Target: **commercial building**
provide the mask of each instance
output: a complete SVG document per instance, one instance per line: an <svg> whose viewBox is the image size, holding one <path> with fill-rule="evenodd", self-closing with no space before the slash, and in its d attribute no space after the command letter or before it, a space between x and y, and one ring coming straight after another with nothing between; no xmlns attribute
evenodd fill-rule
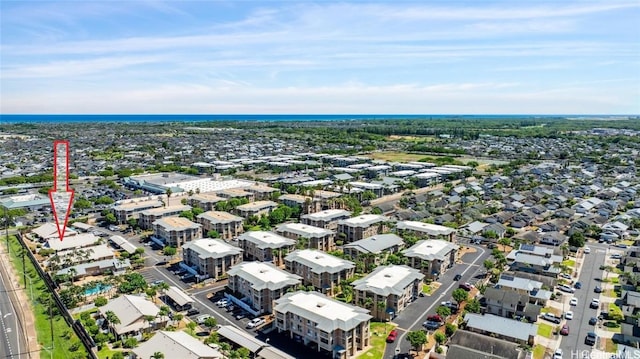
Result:
<svg viewBox="0 0 640 359"><path fill-rule="evenodd" d="M326 251L331 251L335 249L335 244L334 240L335 236L335 231L330 230L319 227L311 226L299 223L286 223L280 225L276 228L276 232L282 236L296 240L300 240L303 238L308 241L307 248L311 248Z"/></svg>
<svg viewBox="0 0 640 359"><path fill-rule="evenodd" d="M217 280L226 275L229 268L242 261L242 249L228 244L218 239L205 238L207 239L197 239L183 245L183 258L184 264L196 270L200 275Z"/></svg>
<svg viewBox="0 0 640 359"><path fill-rule="evenodd" d="M206 234L211 231L217 232L222 239L229 240L238 236L244 231L243 224L243 218L226 212L218 211L208 211L197 216L197 222L201 224L203 234Z"/></svg>

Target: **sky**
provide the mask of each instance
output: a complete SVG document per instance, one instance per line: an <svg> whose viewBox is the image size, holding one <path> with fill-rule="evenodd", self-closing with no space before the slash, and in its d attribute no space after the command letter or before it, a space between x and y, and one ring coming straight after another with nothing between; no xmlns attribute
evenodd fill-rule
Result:
<svg viewBox="0 0 640 359"><path fill-rule="evenodd" d="M9 114L613 114L640 115L640 1L591 0L521 1L350 1L194 1L90 0L64 1L0 0L0 113Z"/></svg>

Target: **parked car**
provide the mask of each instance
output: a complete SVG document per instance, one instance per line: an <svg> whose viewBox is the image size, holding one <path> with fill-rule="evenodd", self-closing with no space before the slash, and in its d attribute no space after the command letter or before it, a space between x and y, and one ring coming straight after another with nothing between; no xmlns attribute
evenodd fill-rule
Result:
<svg viewBox="0 0 640 359"><path fill-rule="evenodd" d="M581 289L582 285L581 282L577 282L574 284L574 288L577 289Z"/></svg>
<svg viewBox="0 0 640 359"><path fill-rule="evenodd" d="M559 348L554 352L553 359L563 359L563 353L562 349Z"/></svg>
<svg viewBox="0 0 640 359"><path fill-rule="evenodd" d="M235 315L235 319L240 320L244 318L245 318L247 313L243 311L241 311Z"/></svg>
<svg viewBox="0 0 640 359"><path fill-rule="evenodd" d="M622 255L617 253L615 254L613 254L609 257L612 259L621 259L622 257Z"/></svg>
<svg viewBox="0 0 640 359"><path fill-rule="evenodd" d="M575 293L575 289L567 285L563 284L564 285L559 285L558 288L561 291L568 293Z"/></svg>
<svg viewBox="0 0 640 359"><path fill-rule="evenodd" d="M577 306L578 304L578 299L576 297L572 297L569 303L571 307L572 306Z"/></svg>
<svg viewBox="0 0 640 359"><path fill-rule="evenodd" d="M556 324L560 324L561 320L562 319L558 317L551 313L546 313L542 315L542 318L546 320Z"/></svg>
<svg viewBox="0 0 640 359"><path fill-rule="evenodd" d="M599 320L595 317L591 317L589 320L589 325L595 325L597 324L597 320Z"/></svg>
<svg viewBox="0 0 640 359"><path fill-rule="evenodd" d="M456 303L449 301L444 301L446 302L441 302L441 305L446 307L450 309L452 314L456 314L457 313L459 309L459 305Z"/></svg>
<svg viewBox="0 0 640 359"><path fill-rule="evenodd" d="M567 311L564 316L566 320L572 320L573 318L573 312L571 311Z"/></svg>
<svg viewBox="0 0 640 359"><path fill-rule="evenodd" d="M387 337L386 340L387 343L393 343L396 339L398 334L397 330L392 330Z"/></svg>
<svg viewBox="0 0 640 359"><path fill-rule="evenodd" d="M191 316L196 315L200 313L199 309L195 308L192 308L188 310L186 314L188 315L186 316Z"/></svg>
<svg viewBox="0 0 640 359"><path fill-rule="evenodd" d="M589 247L585 246L583 250L585 254L589 254L591 251Z"/></svg>
<svg viewBox="0 0 640 359"><path fill-rule="evenodd" d="M207 319L211 317L212 316L208 314L205 314L201 315L196 318L196 322L199 324L203 324Z"/></svg>
<svg viewBox="0 0 640 359"><path fill-rule="evenodd" d="M441 322L431 321L428 320L424 322L423 325L427 330L436 330L442 326L442 324Z"/></svg>
<svg viewBox="0 0 640 359"><path fill-rule="evenodd" d="M569 335L569 327L566 323L565 325L563 325L560 331L560 334L563 335Z"/></svg>
<svg viewBox="0 0 640 359"><path fill-rule="evenodd" d="M219 299L216 303L217 306L223 308L221 307L225 307L229 305L230 305L230 301L226 298Z"/></svg>
<svg viewBox="0 0 640 359"><path fill-rule="evenodd" d="M460 288L466 291L471 291L473 287L472 286L471 284L467 283L463 283L459 285L459 289Z"/></svg>
<svg viewBox="0 0 640 359"><path fill-rule="evenodd" d="M454 281L458 281L462 278L461 274L456 274L454 277Z"/></svg>
<svg viewBox="0 0 640 359"><path fill-rule="evenodd" d="M585 338L585 344L590 345L595 345L598 337L597 338L597 334L593 332L588 332Z"/></svg>
<svg viewBox="0 0 640 359"><path fill-rule="evenodd" d="M430 321L440 322L444 322L444 320L440 315L436 314L435 315L431 315L427 317L427 320Z"/></svg>
<svg viewBox="0 0 640 359"><path fill-rule="evenodd" d="M602 292L602 288L600 286L596 286L594 289L595 294L596 293L600 293Z"/></svg>
<svg viewBox="0 0 640 359"><path fill-rule="evenodd" d="M571 278L572 277L568 274L566 273L563 273L559 274L559 277L570 280Z"/></svg>
<svg viewBox="0 0 640 359"><path fill-rule="evenodd" d="M250 329L259 327L261 325L265 323L265 319L260 317L253 319L247 323L246 327Z"/></svg>
<svg viewBox="0 0 640 359"><path fill-rule="evenodd" d="M598 309L600 305L600 303L599 299L593 298L590 304L590 308L593 309Z"/></svg>

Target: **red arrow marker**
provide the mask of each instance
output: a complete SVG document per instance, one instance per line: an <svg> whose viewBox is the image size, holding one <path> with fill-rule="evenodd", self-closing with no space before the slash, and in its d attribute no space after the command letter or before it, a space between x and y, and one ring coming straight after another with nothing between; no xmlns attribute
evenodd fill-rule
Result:
<svg viewBox="0 0 640 359"><path fill-rule="evenodd" d="M56 140L54 143L54 153L53 178L54 184L53 189L49 191L49 195L54 216L60 240L63 240L68 220L70 213L74 195L74 191L69 188L69 141L65 140Z"/></svg>

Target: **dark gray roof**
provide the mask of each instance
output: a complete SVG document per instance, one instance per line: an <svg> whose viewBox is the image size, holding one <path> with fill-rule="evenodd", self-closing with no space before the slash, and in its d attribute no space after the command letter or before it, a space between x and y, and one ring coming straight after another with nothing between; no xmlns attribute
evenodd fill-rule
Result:
<svg viewBox="0 0 640 359"><path fill-rule="evenodd" d="M379 253L389 248L396 246L400 246L404 243L401 237L394 234L379 234L357 241L344 245L345 248L355 248L360 251L366 253Z"/></svg>
<svg viewBox="0 0 640 359"><path fill-rule="evenodd" d="M447 358L465 359L486 358L481 355L490 355L485 357L488 358L498 358L519 359L524 358L526 354L519 350L518 344L468 331L458 329L450 339L449 343L450 347L449 352L455 346L462 348L467 348L477 355L472 357L464 356L447 356ZM460 350L458 351L461 353L467 353Z"/></svg>

